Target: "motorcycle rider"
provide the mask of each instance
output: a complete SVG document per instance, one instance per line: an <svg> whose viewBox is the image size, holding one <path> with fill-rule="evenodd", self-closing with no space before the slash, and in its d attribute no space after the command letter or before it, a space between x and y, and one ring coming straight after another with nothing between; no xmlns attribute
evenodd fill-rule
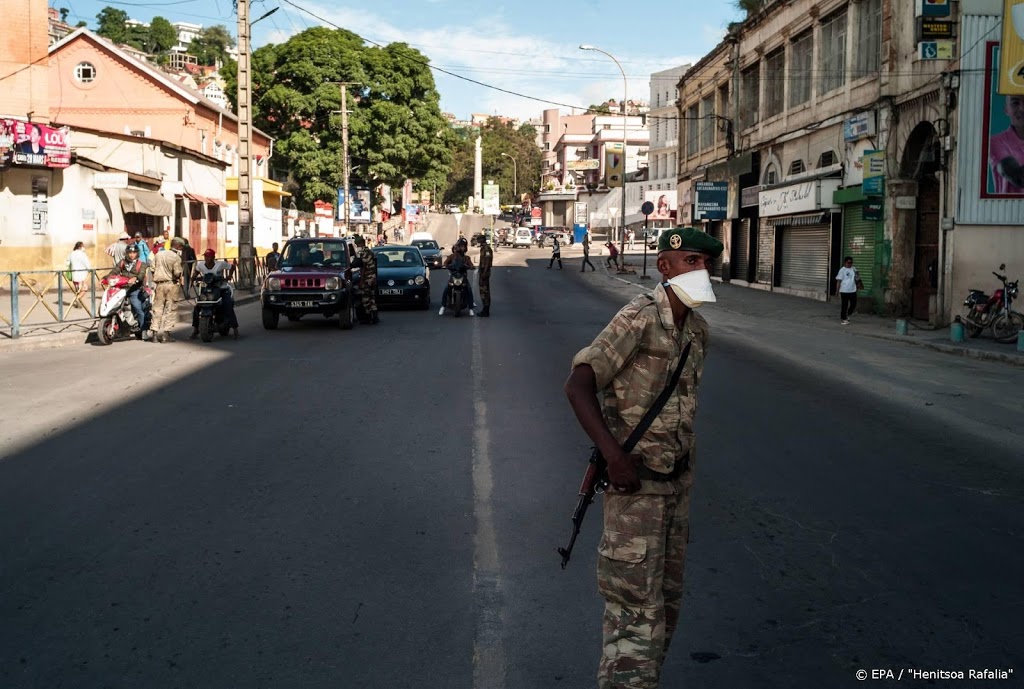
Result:
<svg viewBox="0 0 1024 689"><path fill-rule="evenodd" d="M464 237L460 237L453 247L453 251L444 261L443 268L462 275L465 279L464 284L467 295L467 302L469 306L469 315L474 316L475 304L471 284L467 276L467 271L475 268L471 259L467 254L468 242ZM446 285L442 297L442 305L437 315L444 315L450 292L450 287Z"/></svg>
<svg viewBox="0 0 1024 689"><path fill-rule="evenodd" d="M223 260L216 260L216 251L209 247L204 253L204 261L197 264L195 268L195 278L198 282L204 275L213 273L225 281L229 280L234 271L234 266ZM224 323L233 330L233 339L237 340L239 336L238 322L234 309L232 292L230 284L226 284L221 293ZM192 320L193 330L188 339L196 339L199 334L199 308L198 304L194 307Z"/></svg>
<svg viewBox="0 0 1024 689"><path fill-rule="evenodd" d="M123 276L129 278L128 291L127 295L131 308L139 327L144 334L144 339L148 339L146 333L150 327L144 307L144 302L149 298L144 289L145 277L149 266L139 258L139 247L133 243L129 243L126 247L124 258L118 262L107 277L116 276Z"/></svg>

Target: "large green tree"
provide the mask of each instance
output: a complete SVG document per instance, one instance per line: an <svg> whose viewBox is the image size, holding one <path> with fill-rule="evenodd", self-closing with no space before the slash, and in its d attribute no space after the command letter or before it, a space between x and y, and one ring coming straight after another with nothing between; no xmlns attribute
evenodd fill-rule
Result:
<svg viewBox="0 0 1024 689"><path fill-rule="evenodd" d="M129 17L125 11L108 6L106 6L96 15L97 23L97 29L96 33L116 43L125 43L129 37L129 33L126 23Z"/></svg>
<svg viewBox="0 0 1024 689"><path fill-rule="evenodd" d="M228 58L227 50L236 44L228 29L222 25L214 25L203 29L195 39L190 43L188 52L197 58L198 63L202 65L214 65L219 63L224 64Z"/></svg>
<svg viewBox="0 0 1024 689"><path fill-rule="evenodd" d="M496 118L490 118L479 131L482 149L481 169L484 182L493 181L499 185L501 204L518 204L521 196L538 190L543 155L536 144L536 130L532 125L525 124L517 128ZM476 130L461 130L452 147L452 168L444 186L438 187L443 203L464 204L473 193Z"/></svg>
<svg viewBox="0 0 1024 689"><path fill-rule="evenodd" d="M337 82L346 82L349 117L349 154L352 167L350 182L375 187L382 182L397 187L407 178L443 181L450 162L450 131L440 112L439 99L425 56L403 44L369 49L358 36L347 31L315 27L296 35L283 44L262 46L253 53L252 68L255 125L275 138L275 156L291 173L290 191L296 194L298 206L309 209L316 200L334 201L342 180L341 88ZM230 64L222 70L233 105L237 87L236 66Z"/></svg>
<svg viewBox="0 0 1024 689"><path fill-rule="evenodd" d="M171 23L166 18L159 16L155 16L151 21L148 32L148 41L147 50L152 53L163 53L167 51L177 43L177 32Z"/></svg>

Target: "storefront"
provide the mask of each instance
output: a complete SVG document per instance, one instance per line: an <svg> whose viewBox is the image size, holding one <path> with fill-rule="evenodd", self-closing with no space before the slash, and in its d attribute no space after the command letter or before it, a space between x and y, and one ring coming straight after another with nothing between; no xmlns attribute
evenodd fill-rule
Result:
<svg viewBox="0 0 1024 689"><path fill-rule="evenodd" d="M755 250L757 246L758 212L758 195L762 187L758 185L741 189L740 216L739 220L733 223L732 260L732 280L747 283L755 282L754 266L756 266L757 254Z"/></svg>
<svg viewBox="0 0 1024 689"><path fill-rule="evenodd" d="M839 183L839 178L819 178L759 191L760 235L758 262L758 282L766 281L776 290L827 301L830 290L833 264L832 253L834 238L840 230L838 215L831 212L833 194Z"/></svg>

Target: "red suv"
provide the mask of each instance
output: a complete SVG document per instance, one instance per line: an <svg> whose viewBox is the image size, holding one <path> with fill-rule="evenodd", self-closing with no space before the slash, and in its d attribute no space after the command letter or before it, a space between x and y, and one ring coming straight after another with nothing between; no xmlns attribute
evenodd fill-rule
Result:
<svg viewBox="0 0 1024 689"><path fill-rule="evenodd" d="M357 317L358 295L357 286L353 283L350 260L355 250L346 238L314 238L296 238L288 241L283 249L279 267L264 280L261 291L262 319L264 328L270 330L277 329L280 315L284 315L289 321L298 321L305 315L316 314L328 317L338 315L340 329L351 330Z"/></svg>

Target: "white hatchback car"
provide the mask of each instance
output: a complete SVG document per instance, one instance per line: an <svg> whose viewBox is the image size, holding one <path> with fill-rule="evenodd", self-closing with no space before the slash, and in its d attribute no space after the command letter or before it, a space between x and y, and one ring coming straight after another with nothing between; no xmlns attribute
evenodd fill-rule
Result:
<svg viewBox="0 0 1024 689"><path fill-rule="evenodd" d="M513 246L515 248L521 247L526 248L530 248L532 245L532 234L530 230L526 228L519 228L515 230L515 236Z"/></svg>

